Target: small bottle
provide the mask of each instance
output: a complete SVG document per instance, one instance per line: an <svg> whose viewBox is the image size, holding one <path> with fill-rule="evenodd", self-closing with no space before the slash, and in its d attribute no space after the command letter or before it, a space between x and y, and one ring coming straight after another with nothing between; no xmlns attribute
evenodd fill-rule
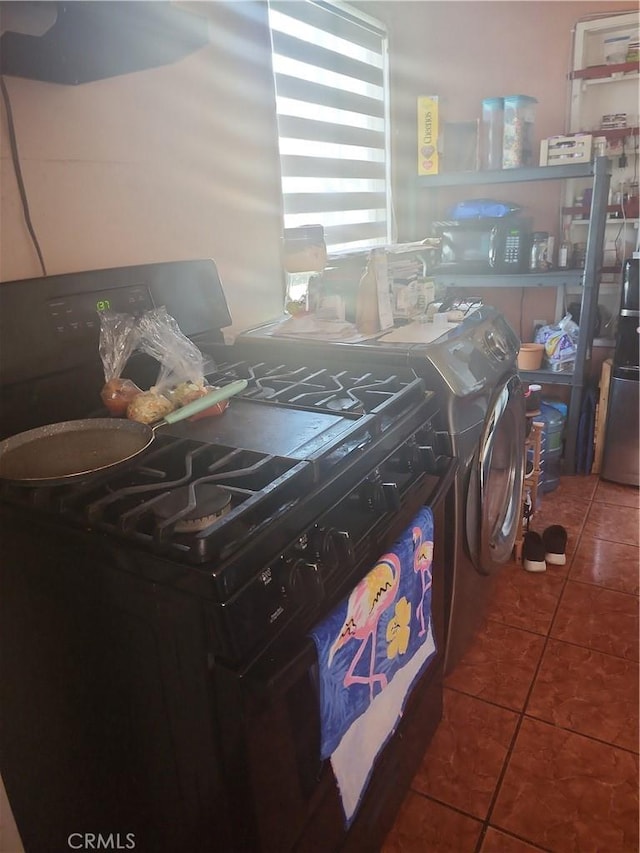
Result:
<svg viewBox="0 0 640 853"><path fill-rule="evenodd" d="M559 246L558 253L558 269L568 269L572 253L572 248L566 232L565 232L562 240Z"/></svg>

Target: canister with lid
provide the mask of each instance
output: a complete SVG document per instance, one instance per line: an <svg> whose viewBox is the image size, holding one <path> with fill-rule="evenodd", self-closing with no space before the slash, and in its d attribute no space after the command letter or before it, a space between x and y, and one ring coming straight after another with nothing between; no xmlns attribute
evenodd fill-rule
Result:
<svg viewBox="0 0 640 853"><path fill-rule="evenodd" d="M482 104L482 134L481 157L482 168L488 170L502 168L503 123L504 109L504 99L500 97L484 98Z"/></svg>
<svg viewBox="0 0 640 853"><path fill-rule="evenodd" d="M513 95L504 97L503 141L502 162L502 168L517 168L532 165L534 152L533 138L536 98L525 95Z"/></svg>
<svg viewBox="0 0 640 853"><path fill-rule="evenodd" d="M320 223L285 229L283 239L283 258L287 284L285 303L285 311L292 315L304 313L309 310L313 311L318 307L310 297L310 283L312 274L322 272L327 264L327 250L324 234L324 228Z"/></svg>

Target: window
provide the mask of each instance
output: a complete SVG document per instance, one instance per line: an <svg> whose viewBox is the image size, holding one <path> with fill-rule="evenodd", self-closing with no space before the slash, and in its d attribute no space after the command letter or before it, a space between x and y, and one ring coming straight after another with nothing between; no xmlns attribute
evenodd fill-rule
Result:
<svg viewBox="0 0 640 853"><path fill-rule="evenodd" d="M318 223L323 224L328 251L357 250L390 242L390 223L387 95L388 91L386 33L383 25L342 4L305 0L286 0L269 4L269 18L272 35L272 55L275 79L285 228Z"/></svg>

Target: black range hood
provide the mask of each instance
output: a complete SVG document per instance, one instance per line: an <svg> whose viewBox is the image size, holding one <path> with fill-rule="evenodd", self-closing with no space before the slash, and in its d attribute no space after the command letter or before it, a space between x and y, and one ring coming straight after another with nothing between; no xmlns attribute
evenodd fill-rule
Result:
<svg viewBox="0 0 640 853"><path fill-rule="evenodd" d="M57 15L55 23L42 35L35 36L6 30L0 38L0 72L6 75L65 84L77 84L103 79L172 63L209 43L207 19L179 8L170 3L151 0L119 0L115 2L96 2L92 0L75 0L74 2L56 3Z"/></svg>

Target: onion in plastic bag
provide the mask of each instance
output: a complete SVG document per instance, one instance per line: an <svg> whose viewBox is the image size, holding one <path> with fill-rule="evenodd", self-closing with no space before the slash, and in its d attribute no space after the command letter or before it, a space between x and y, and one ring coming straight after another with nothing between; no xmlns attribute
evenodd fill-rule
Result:
<svg viewBox="0 0 640 853"><path fill-rule="evenodd" d="M112 416L123 416L126 412L129 404L142 390L129 379L122 379L121 374L127 361L134 350L138 339L135 318L130 315L107 311L100 313L100 327L99 352L104 369L105 383L100 393L101 399Z"/></svg>

